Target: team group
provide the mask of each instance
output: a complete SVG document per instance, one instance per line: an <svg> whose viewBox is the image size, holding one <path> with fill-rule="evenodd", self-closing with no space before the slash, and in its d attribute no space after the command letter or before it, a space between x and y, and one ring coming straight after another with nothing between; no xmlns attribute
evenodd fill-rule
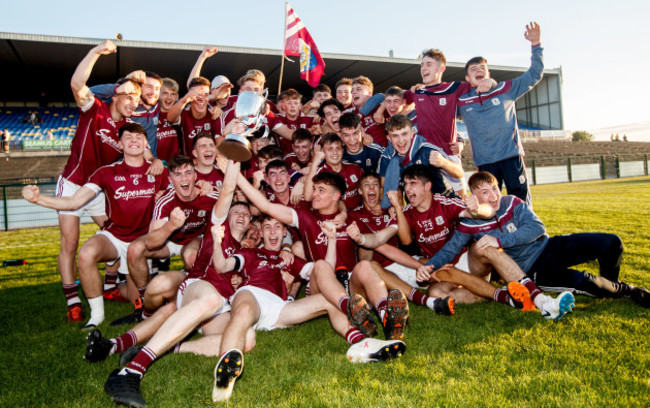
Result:
<svg viewBox="0 0 650 408"><path fill-rule="evenodd" d="M250 138L253 157L247 162L235 162L219 155L219 145L228 134L241 134L247 127L236 114L237 96L229 79L220 74L211 81L199 75L204 62L218 51L206 47L190 73L187 93L179 98L179 83L147 71L136 71L114 84L86 86L96 60L117 50L110 40L92 48L73 73L71 88L81 112L69 159L58 181L56 197L41 195L37 186L25 186L22 196L30 202L58 210L62 244L58 262L68 308L67 321L85 321L76 283L77 269L91 315L81 329L89 331L85 358L92 363L121 352L121 368L110 373L104 389L115 402L137 407L146 405L139 387L149 365L169 350L219 357L214 373L213 401L227 400L244 367L244 353L255 347L255 330L282 329L326 314L334 330L348 343L347 358L352 362L386 361L405 353L404 329L409 315L409 302L443 315L453 315L455 302L470 303L488 299L525 311L539 310L546 319L560 319L573 310L575 293L614 298L627 297L644 307L650 307L650 291L618 281L623 245L618 235L586 233L549 237L541 220L533 211L515 113L515 102L543 78L543 64L539 24L528 24L524 36L532 45L531 67L521 77L498 83L491 78L486 60L478 56L466 62L466 82L441 82L447 61L440 50L425 50L420 57L422 82L407 91L393 85L383 94L373 94L373 84L366 76L339 79L333 91L326 85L317 86L309 103L293 88L281 92L275 104L267 102L262 125ZM104 322L104 300L133 302L135 312L112 323L139 323L117 338L104 338L97 327ZM464 143L457 138L456 118L459 114L466 124L474 162L479 169L466 183L460 158ZM240 92L264 93L265 75L252 68L237 81ZM185 270L152 274L151 260L162 260L181 255ZM78 249L80 216L89 214L101 228ZM599 260L599 276L571 268L589 260ZM199 327L202 337L186 340ZM500 288L489 281L491 277L506 285ZM97 265L106 263L103 280ZM560 292L556 298L541 292ZM384 340L375 337L382 327ZM509 195L500 195L503 183ZM303 285L305 296L297 297Z"/></svg>

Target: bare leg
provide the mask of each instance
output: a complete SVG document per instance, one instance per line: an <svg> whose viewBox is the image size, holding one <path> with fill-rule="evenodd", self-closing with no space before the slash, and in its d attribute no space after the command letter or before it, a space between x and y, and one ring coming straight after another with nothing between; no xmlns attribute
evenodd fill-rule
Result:
<svg viewBox="0 0 650 408"><path fill-rule="evenodd" d="M167 301L172 301L175 299L178 288L185 278L185 274L183 272L175 271L170 271L160 274L153 279L149 283L145 292L144 299L145 310L152 313Z"/></svg>
<svg viewBox="0 0 650 408"><path fill-rule="evenodd" d="M222 337L220 351L220 355L234 349L243 350L245 345L246 333L259 319L261 314L261 310L257 301L251 292L247 291L241 291L233 298L231 313L231 318Z"/></svg>
<svg viewBox="0 0 650 408"><path fill-rule="evenodd" d="M333 269L326 261L320 260L315 263L310 280L311 293L314 294L320 293L334 306L338 307L338 302L341 297L347 297L345 290L336 277Z"/></svg>
<svg viewBox="0 0 650 408"><path fill-rule="evenodd" d="M356 293L363 291L367 296L367 298L373 305L377 305L379 301L386 298L388 294L385 283L380 276L368 261L361 261L353 269L350 282L351 292Z"/></svg>

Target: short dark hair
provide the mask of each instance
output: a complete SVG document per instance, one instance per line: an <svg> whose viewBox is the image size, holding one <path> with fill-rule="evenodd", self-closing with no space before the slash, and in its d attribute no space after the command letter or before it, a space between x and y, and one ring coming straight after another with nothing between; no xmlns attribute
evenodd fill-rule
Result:
<svg viewBox="0 0 650 408"><path fill-rule="evenodd" d="M250 211L250 205L248 202L242 201L236 201L232 203L230 207L229 212L230 214L230 210L236 206L242 206L246 208Z"/></svg>
<svg viewBox="0 0 650 408"><path fill-rule="evenodd" d="M328 132L322 136L319 143L321 147L325 146L325 144L337 143L337 142L343 145L343 141L342 140L338 134L333 132Z"/></svg>
<svg viewBox="0 0 650 408"><path fill-rule="evenodd" d="M468 74L468 70L470 65L478 64L482 64L483 63L487 64L487 60L481 56L476 56L478 57L474 57L467 61L467 63L465 65L465 72L466 76Z"/></svg>
<svg viewBox="0 0 650 408"><path fill-rule="evenodd" d="M410 179L416 179L422 181L423 184L427 182L431 183L433 188L433 182L434 178L432 174L432 167L421 164L414 164L404 169L402 176L403 180Z"/></svg>
<svg viewBox="0 0 650 408"><path fill-rule="evenodd" d="M308 129L303 128L299 128L294 131L292 137L292 143L295 143L299 141L307 140L311 142L313 142L313 137L311 133Z"/></svg>
<svg viewBox="0 0 650 408"><path fill-rule="evenodd" d="M257 157L260 158L269 159L274 157L278 157L282 158L284 156L280 147L274 144L269 144L258 151Z"/></svg>
<svg viewBox="0 0 650 408"><path fill-rule="evenodd" d="M324 112L324 108L328 106L333 105L338 108L341 112L344 110L344 106L337 100L333 98L322 102L317 111L318 115L322 118L326 117L325 116Z"/></svg>
<svg viewBox="0 0 650 408"><path fill-rule="evenodd" d="M208 138L212 140L214 143L214 137L211 133L205 132L199 132L192 141L192 147L195 148L198 143L199 140L203 138Z"/></svg>
<svg viewBox="0 0 650 408"><path fill-rule="evenodd" d="M402 129L406 127L412 127L412 123L410 119L406 115L400 114L396 114L389 119L385 126L387 132Z"/></svg>
<svg viewBox="0 0 650 408"><path fill-rule="evenodd" d="M131 133L138 133L144 135L146 139L146 132L145 128L141 125L137 123L133 122L126 122L118 131L118 135L119 139L121 139L124 133L127 131Z"/></svg>
<svg viewBox="0 0 650 408"><path fill-rule="evenodd" d="M188 165L193 168L194 166L193 160L184 155L178 154L168 160L167 164L168 172L172 172L186 165Z"/></svg>
<svg viewBox="0 0 650 408"><path fill-rule="evenodd" d="M468 186L470 189L470 191L476 188L480 185L485 183L492 185L499 185L498 181L495 176L488 172L484 171L479 171L471 175L468 181Z"/></svg>
<svg viewBox="0 0 650 408"><path fill-rule="evenodd" d="M211 87L211 83L207 78L200 76L193 78L189 81L188 89L190 89L196 86L204 86Z"/></svg>
<svg viewBox="0 0 650 408"><path fill-rule="evenodd" d="M265 174L268 175L269 171L273 169L279 168L283 168L287 170L288 171L290 170L289 166L284 160L276 159L267 164L266 168L265 169Z"/></svg>
<svg viewBox="0 0 650 408"><path fill-rule="evenodd" d="M145 74L147 78L152 78L158 80L162 85L163 79L161 76L154 72L150 71L145 71Z"/></svg>
<svg viewBox="0 0 650 408"><path fill-rule="evenodd" d="M355 129L361 124L361 120L358 114L351 112L349 112L342 115L339 119L339 126L342 130L342 128L350 128Z"/></svg>
<svg viewBox="0 0 650 408"><path fill-rule="evenodd" d="M324 171L314 176L312 180L313 184L325 184L333 187L340 192L341 198L345 193L347 188L345 180L340 174L333 172L328 171Z"/></svg>
<svg viewBox="0 0 650 408"><path fill-rule="evenodd" d="M406 92L401 88L397 86L392 86L386 90L385 94L386 98L388 96L398 96L401 98L405 97L404 96L404 92Z"/></svg>
<svg viewBox="0 0 650 408"><path fill-rule="evenodd" d="M331 89L328 85L324 84L319 84L318 86L313 89L313 94L317 93L318 92L326 92L330 94L330 95L332 94Z"/></svg>
<svg viewBox="0 0 650 408"><path fill-rule="evenodd" d="M369 172L365 172L360 176L359 181L359 186L365 179L370 178L374 178L380 182L381 184L381 177L378 173L370 171Z"/></svg>

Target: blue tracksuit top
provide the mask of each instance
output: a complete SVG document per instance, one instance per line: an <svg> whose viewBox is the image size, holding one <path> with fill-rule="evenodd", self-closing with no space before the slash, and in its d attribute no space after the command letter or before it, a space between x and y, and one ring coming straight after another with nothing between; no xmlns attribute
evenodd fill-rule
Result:
<svg viewBox="0 0 650 408"><path fill-rule="evenodd" d="M427 264L434 265L436 269L452 261L461 251L465 246L487 234L497 238L500 246L521 268L524 272L528 272L547 245L549 237L542 222L526 203L517 197L513 196L502 196L499 209L494 217L490 219L478 219L464 218L458 225L452 237L444 246Z"/></svg>
<svg viewBox="0 0 650 408"><path fill-rule="evenodd" d="M516 116L516 100L529 91L542 79L544 66L543 61L543 49L540 44L532 48L531 66L524 74L514 79L498 83L496 87L486 93L478 94L474 88L468 93L462 95L459 99L459 111L466 126L471 146L474 163L478 166L489 164L514 157L524 155L523 147L520 140Z"/></svg>

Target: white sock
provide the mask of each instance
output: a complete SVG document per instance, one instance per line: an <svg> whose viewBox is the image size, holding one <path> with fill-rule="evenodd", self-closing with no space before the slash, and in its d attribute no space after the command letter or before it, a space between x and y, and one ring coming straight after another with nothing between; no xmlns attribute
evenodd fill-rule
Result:
<svg viewBox="0 0 650 408"><path fill-rule="evenodd" d="M105 291L110 290L116 287L116 284L104 284L103 286L103 290Z"/></svg>
<svg viewBox="0 0 650 408"><path fill-rule="evenodd" d="M552 299L552 297L542 294L538 294L534 300L535 301L533 301L536 307L541 310L542 305L549 299Z"/></svg>
<svg viewBox="0 0 650 408"><path fill-rule="evenodd" d="M88 325L92 325L99 326L103 322L105 317L104 314L104 301L101 295L94 298L87 298L88 302L91 308L91 316L87 324Z"/></svg>
<svg viewBox="0 0 650 408"><path fill-rule="evenodd" d="M437 298L431 297L429 297L426 302L426 306L432 310L434 310L434 303Z"/></svg>
<svg viewBox="0 0 650 408"><path fill-rule="evenodd" d="M78 296L74 296L76 297L67 300L67 306L70 306L74 304L81 303L80 298Z"/></svg>

